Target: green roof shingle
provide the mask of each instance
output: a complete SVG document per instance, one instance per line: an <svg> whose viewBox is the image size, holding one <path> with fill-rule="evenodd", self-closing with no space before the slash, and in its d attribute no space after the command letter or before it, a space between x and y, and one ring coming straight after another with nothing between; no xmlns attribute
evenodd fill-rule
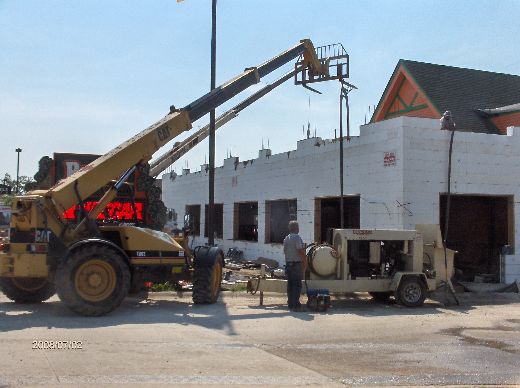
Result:
<svg viewBox="0 0 520 388"><path fill-rule="evenodd" d="M408 60L400 60L396 68L402 64L423 90L429 99L441 113L447 110L451 111L458 130L463 131L490 133L498 133L497 129L479 110L497 108L520 103L520 76L493 72L426 63Z"/></svg>

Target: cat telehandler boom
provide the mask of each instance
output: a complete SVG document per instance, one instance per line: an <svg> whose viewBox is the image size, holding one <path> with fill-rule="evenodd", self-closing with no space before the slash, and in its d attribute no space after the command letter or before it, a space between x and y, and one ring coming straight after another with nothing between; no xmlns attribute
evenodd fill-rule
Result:
<svg viewBox="0 0 520 388"><path fill-rule="evenodd" d="M9 241L0 246L0 288L7 297L19 303L36 303L46 300L56 292L63 303L75 312L85 315L103 315L117 308L128 293L131 285L158 273L173 279L190 279L193 283L193 303L214 303L219 295L224 253L216 246L201 246L189 251L185 240L173 238L169 234L122 223L98 224L95 219L116 196L119 189L125 185L136 169L150 160L155 152L182 133L192 128L192 123L252 85L256 84L266 75L295 59L295 83L311 89L307 84L321 81L348 78L348 56L341 43L315 48L310 40L305 39L286 51L256 67L247 68L244 72L181 109L170 107L170 112L160 120L49 189L33 191L13 199ZM101 190L102 194L96 206L88 211L83 207L83 201ZM74 205L80 210L75 223L65 219L63 214Z"/></svg>

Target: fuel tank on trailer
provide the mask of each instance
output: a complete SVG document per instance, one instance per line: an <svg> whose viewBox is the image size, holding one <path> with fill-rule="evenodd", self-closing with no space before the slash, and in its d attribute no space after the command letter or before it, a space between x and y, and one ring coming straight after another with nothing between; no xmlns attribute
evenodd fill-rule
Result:
<svg viewBox="0 0 520 388"><path fill-rule="evenodd" d="M336 250L332 247L328 245L315 245L308 250L307 257L309 262L309 266L312 273L316 276L320 278L327 278L331 277L335 275L337 270L338 258L339 256Z"/></svg>

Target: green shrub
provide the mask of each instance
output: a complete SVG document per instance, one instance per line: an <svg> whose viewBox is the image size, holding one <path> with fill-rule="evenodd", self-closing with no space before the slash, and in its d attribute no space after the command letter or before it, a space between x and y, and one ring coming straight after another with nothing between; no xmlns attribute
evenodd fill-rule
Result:
<svg viewBox="0 0 520 388"><path fill-rule="evenodd" d="M237 283L233 285L230 290L233 292L243 292L247 290L247 284L245 283Z"/></svg>
<svg viewBox="0 0 520 388"><path fill-rule="evenodd" d="M150 290L153 292L172 291L176 291L176 286L168 281L164 283L159 283L153 284Z"/></svg>

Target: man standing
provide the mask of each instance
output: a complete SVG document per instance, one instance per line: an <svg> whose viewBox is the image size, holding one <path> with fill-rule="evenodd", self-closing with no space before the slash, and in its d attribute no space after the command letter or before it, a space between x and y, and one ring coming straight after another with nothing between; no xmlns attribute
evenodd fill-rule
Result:
<svg viewBox="0 0 520 388"><path fill-rule="evenodd" d="M289 221L289 235L287 235L283 242L286 265L285 267L287 278L287 285L288 303L289 309L297 311L302 309L302 306L300 302L300 297L302 285L302 276L307 267L307 263L304 244L299 234L299 226L297 221Z"/></svg>

